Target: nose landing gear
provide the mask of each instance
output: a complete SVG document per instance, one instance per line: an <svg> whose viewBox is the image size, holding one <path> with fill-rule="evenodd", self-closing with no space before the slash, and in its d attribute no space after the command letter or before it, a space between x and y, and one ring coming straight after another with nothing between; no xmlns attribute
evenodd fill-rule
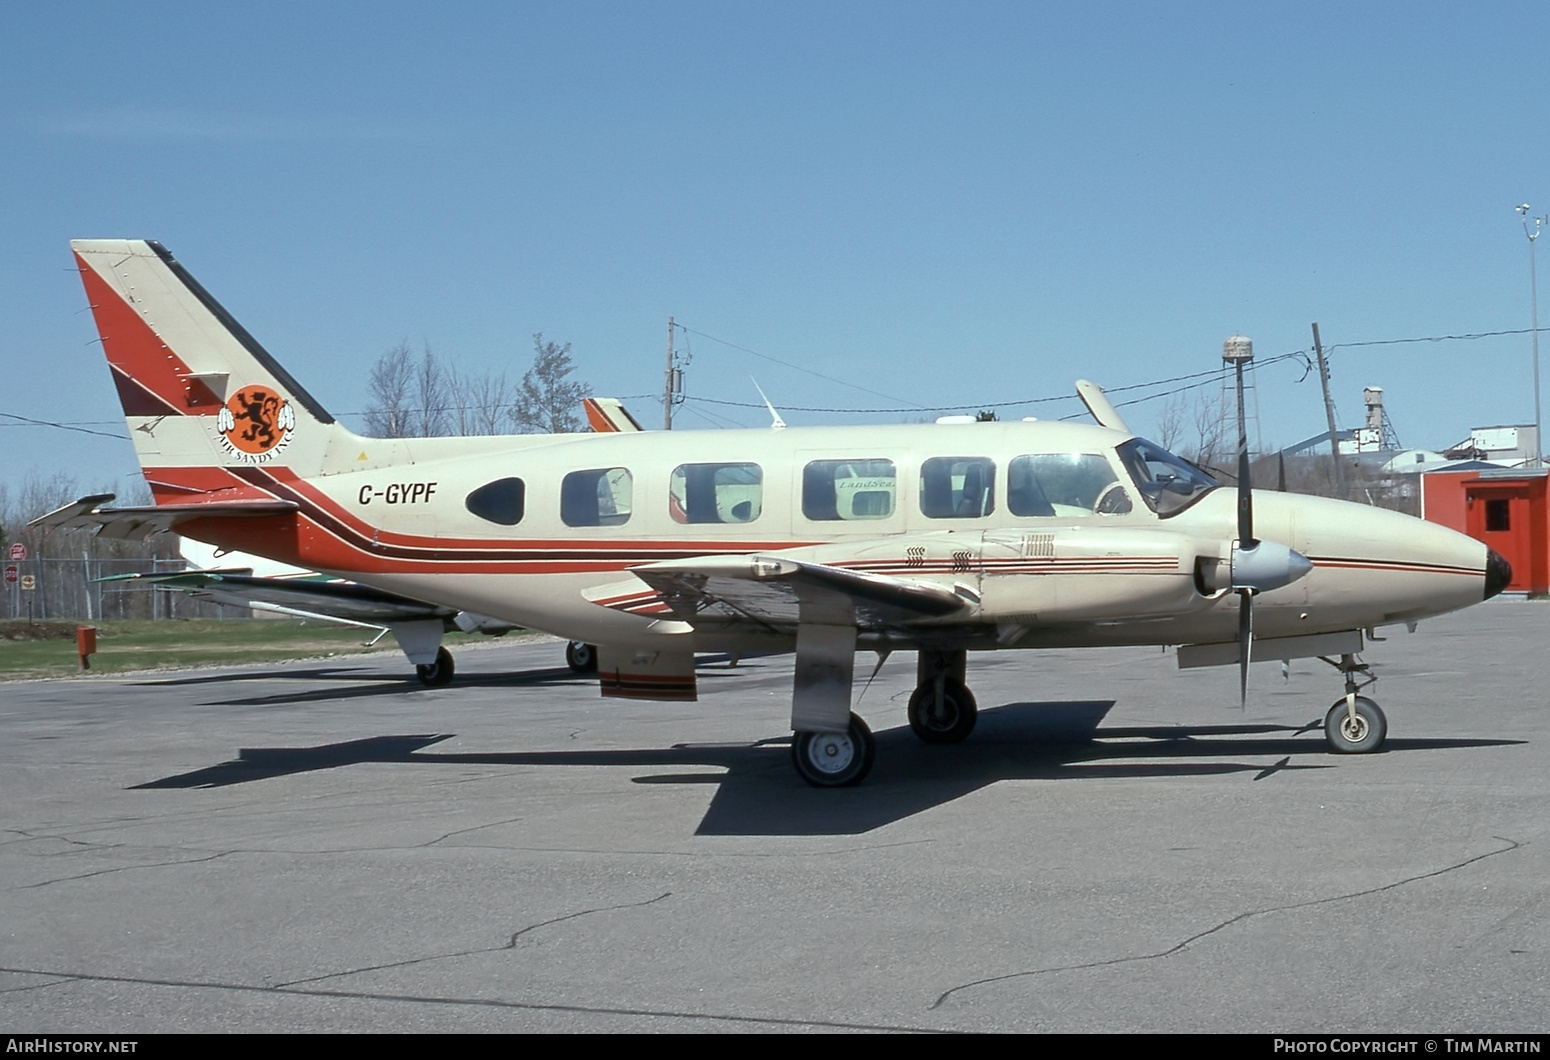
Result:
<svg viewBox="0 0 1550 1060"><path fill-rule="evenodd" d="M1326 738L1333 753L1348 754L1369 753L1377 751L1386 739L1387 727L1386 717L1375 701L1356 693L1376 681L1367 664L1359 663L1352 654L1343 654L1338 663L1326 657L1319 657L1345 674L1346 696L1333 704L1325 718Z"/></svg>

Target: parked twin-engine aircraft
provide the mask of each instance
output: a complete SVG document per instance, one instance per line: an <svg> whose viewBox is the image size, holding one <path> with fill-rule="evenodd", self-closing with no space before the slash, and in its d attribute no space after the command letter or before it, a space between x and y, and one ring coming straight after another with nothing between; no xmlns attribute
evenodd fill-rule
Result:
<svg viewBox="0 0 1550 1060"><path fill-rule="evenodd" d="M1395 513L1331 500L1248 489L1244 454L1235 491L1131 432L1095 386L1078 384L1101 426L1022 422L466 438L366 439L343 428L159 245L148 241L79 241L72 245L155 506L114 510L89 497L39 521L124 535L164 529L399 594L596 644L603 696L695 699L695 651L795 651L793 762L802 778L820 787L859 783L874 759L871 732L850 710L855 652L918 652L918 684L907 710L913 732L930 743L955 743L970 735L977 709L965 681L967 651L1106 645L1180 645L1180 665L1238 664L1246 676L1249 659L1326 658L1345 675L1346 695L1327 712L1326 735L1334 751L1374 751L1387 734L1383 712L1357 691L1371 678L1358 658L1364 629L1458 610L1498 593L1510 576L1506 562L1469 537Z"/></svg>

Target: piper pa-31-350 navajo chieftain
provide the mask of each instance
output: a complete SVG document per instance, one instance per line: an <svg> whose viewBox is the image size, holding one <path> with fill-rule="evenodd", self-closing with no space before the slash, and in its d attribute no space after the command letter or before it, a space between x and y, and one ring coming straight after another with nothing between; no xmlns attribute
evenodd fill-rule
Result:
<svg viewBox="0 0 1550 1060"><path fill-rule="evenodd" d="M1496 595L1511 576L1506 561L1469 537L1400 514L1333 500L1251 490L1241 429L1239 487L1232 489L1129 430L1096 386L1077 385L1099 425L1029 422L413 439L364 439L341 426L156 242L78 241L72 247L155 506L112 509L88 497L39 521L122 536L166 530L393 593L595 644L603 696L695 699L695 652L795 651L792 760L802 778L820 787L859 783L874 759L873 736L851 709L855 652L918 652L918 685L909 702L908 721L922 741L955 744L970 735L977 709L965 681L967 651L1110 645L1178 645L1181 666L1237 664L1245 682L1251 653L1262 659L1324 657L1344 675L1346 694L1327 712L1326 735L1334 751L1374 751L1386 738L1385 716L1358 690L1372 678L1358 658L1365 629L1451 612ZM1226 357L1242 372L1247 340L1229 340ZM435 662L440 630L419 647L421 664Z"/></svg>

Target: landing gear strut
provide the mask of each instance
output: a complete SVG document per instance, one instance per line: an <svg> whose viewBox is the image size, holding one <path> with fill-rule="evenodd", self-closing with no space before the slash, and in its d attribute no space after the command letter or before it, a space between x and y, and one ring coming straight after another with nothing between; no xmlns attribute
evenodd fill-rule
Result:
<svg viewBox="0 0 1550 1060"><path fill-rule="evenodd" d="M927 743L952 744L962 742L972 732L977 720L977 704L964 682L966 667L966 651L921 650L919 654L917 675L919 682L909 701L908 718L912 730L918 738Z"/></svg>
<svg viewBox="0 0 1550 1060"><path fill-rule="evenodd" d="M1345 674L1346 696L1332 705L1325 718L1325 733L1332 753L1370 753L1378 750L1386 739L1387 720L1376 702L1356 693L1376 681L1366 664L1356 662L1354 655L1344 654L1338 664L1327 658L1323 659Z"/></svg>

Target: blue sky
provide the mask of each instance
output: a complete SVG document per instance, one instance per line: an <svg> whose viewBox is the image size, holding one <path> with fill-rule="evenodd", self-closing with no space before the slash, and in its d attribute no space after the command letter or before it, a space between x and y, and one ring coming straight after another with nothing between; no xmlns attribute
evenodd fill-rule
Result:
<svg viewBox="0 0 1550 1060"><path fill-rule="evenodd" d="M693 330L682 429L768 422L764 413L705 401L757 401L751 375L780 407L922 408L917 414L786 413L789 423L916 419L935 407L1065 395L1078 375L1114 387L1216 368L1225 335L1250 334L1262 359L1310 346L1310 321L1334 344L1528 327L1528 251L1514 204L1550 213L1550 136L1541 119L1550 96L1546 5L723 3L541 4L8 5L0 21L0 195L9 239L0 264L0 412L123 433L115 398L66 247L70 237L159 239L333 412L361 410L371 361L402 339L471 368L529 366L533 331L572 345L579 376L607 395L657 394L669 314ZM1442 447L1479 425L1533 420L1529 337L1335 349L1334 397L1345 425L1359 421L1361 387L1381 384L1403 442ZM87 485L121 485L135 467L130 443L52 428L0 426L0 482L66 469ZM1285 362L1259 374L1264 441L1284 444L1324 429L1316 378ZM858 385L861 391L755 358L707 335ZM1162 402L1127 409L1133 427L1150 433ZM647 425L660 423L660 406L644 396L628 403ZM1064 416L1075 401L1006 412Z"/></svg>

